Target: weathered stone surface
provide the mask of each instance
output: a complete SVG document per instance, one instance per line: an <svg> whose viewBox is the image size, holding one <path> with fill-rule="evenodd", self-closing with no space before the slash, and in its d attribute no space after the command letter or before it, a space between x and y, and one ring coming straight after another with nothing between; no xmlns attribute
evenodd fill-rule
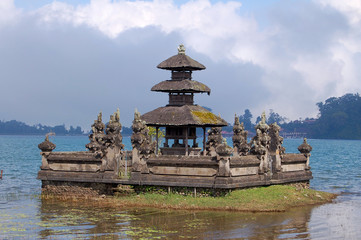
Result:
<svg viewBox="0 0 361 240"><path fill-rule="evenodd" d="M307 159L303 154L285 154L282 159L282 161L281 159L282 164L299 163L304 163L308 160Z"/></svg>
<svg viewBox="0 0 361 240"><path fill-rule="evenodd" d="M85 152L53 152L49 154L47 158L49 162L50 161L70 162L78 161L79 162L101 162L101 159L98 153L89 152L83 151Z"/></svg>
<svg viewBox="0 0 361 240"><path fill-rule="evenodd" d="M299 163L297 164L288 164L282 165L282 171L284 172L297 171L301 171L305 170L306 165L304 164L306 163L301 164L303 163Z"/></svg>
<svg viewBox="0 0 361 240"><path fill-rule="evenodd" d="M230 177L231 176L230 161L229 159L220 159L219 162L217 177L218 176Z"/></svg>
<svg viewBox="0 0 361 240"><path fill-rule="evenodd" d="M234 176L240 176L251 175L255 175L257 174L259 169L258 166L257 167L253 167L239 168L231 168L231 175Z"/></svg>
<svg viewBox="0 0 361 240"><path fill-rule="evenodd" d="M194 168L185 167L157 166L152 166L154 167L150 167L150 172L154 174L170 175L174 175L193 176L215 176L217 172L217 169L209 168L198 168L192 167Z"/></svg>
<svg viewBox="0 0 361 240"><path fill-rule="evenodd" d="M50 169L54 171L63 171L82 172L95 172L100 170L100 168L101 164L88 163L86 164L68 163L60 163L54 162L56 163L50 162L49 165L49 169Z"/></svg>

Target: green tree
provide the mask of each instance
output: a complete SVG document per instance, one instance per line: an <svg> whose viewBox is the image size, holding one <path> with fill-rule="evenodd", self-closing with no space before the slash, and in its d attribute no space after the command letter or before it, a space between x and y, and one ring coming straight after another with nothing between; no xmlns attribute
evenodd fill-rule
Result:
<svg viewBox="0 0 361 240"><path fill-rule="evenodd" d="M253 116L252 115L251 111L248 109L247 108L244 112L244 114L239 116L239 120L244 123L244 126L246 130L253 130L254 126L251 121Z"/></svg>

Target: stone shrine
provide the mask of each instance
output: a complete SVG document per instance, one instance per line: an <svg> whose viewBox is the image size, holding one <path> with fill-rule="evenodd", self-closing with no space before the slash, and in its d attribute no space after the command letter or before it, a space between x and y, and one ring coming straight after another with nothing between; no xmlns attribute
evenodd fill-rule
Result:
<svg viewBox="0 0 361 240"><path fill-rule="evenodd" d="M222 126L227 126L227 122L204 108L194 103L194 93L211 93L210 87L192 79L192 72L204 70L205 66L186 55L184 46L180 45L177 54L160 63L157 68L171 71L171 79L159 83L152 87L152 91L168 93L169 101L167 105L141 115L137 110L134 114L133 131L131 138L132 151L125 151L122 140L119 108L111 117L107 126L102 121L102 114L100 113L92 126L92 132L89 137L90 142L85 146L89 151L77 152L54 152L55 145L51 143L47 136L43 143L38 145L41 150L42 162L38 177L42 182L43 189L69 189L60 187L69 186L77 186L95 189L100 193L112 194L114 188L121 185L173 187L208 188L215 189L233 189L256 186L265 186L275 184L302 183L308 184L312 176L309 164L310 153L312 148L305 139L298 149L301 153L295 154L285 153L285 149L282 145L284 139L279 136L280 127L275 123L268 126L264 112L260 121L256 126L256 135L248 142L247 138L248 134L236 115L233 128L233 148L229 146L222 136ZM165 141L159 149L159 132L160 128L165 128ZM197 128L201 128L203 132L202 148L199 147L197 140ZM154 127L156 131L156 141L152 141L149 135L149 127Z"/></svg>

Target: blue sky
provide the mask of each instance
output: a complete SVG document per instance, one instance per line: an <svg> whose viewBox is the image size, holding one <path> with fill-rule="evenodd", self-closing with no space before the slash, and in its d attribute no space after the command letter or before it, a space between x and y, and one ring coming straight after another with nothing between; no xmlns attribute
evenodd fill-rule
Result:
<svg viewBox="0 0 361 240"><path fill-rule="evenodd" d="M354 0L347 1L327 0L210 1L206 0L180 1L161 0L155 1L115 1L97 0L89 1L1 0L0 5L0 78L3 91L0 97L0 120L16 119L31 124L40 123L50 125L79 125L88 129L100 110L107 116L113 113L119 107L122 113L121 122L130 127L135 107L142 113L167 104L167 94L150 92L150 88L157 83L169 78L170 73L155 68L157 64L176 53L178 44L185 44L187 54L205 65L207 70L194 73L195 80L202 82L212 89L211 96L200 95L195 98L197 104L211 108L229 122L233 121L234 114L243 114L245 109L250 109L254 116L260 115L262 111L271 109L292 120L317 116L316 103L333 96L361 92L361 2Z"/></svg>

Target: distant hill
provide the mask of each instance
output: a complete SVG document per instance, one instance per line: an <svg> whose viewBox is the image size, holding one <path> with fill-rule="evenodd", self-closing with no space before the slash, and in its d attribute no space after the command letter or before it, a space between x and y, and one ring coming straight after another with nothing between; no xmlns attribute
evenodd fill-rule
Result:
<svg viewBox="0 0 361 240"><path fill-rule="evenodd" d="M40 124L35 125L31 126L19 121L13 120L10 121L0 121L0 134L3 135L44 135L47 133L52 132L58 135L83 135L84 133L80 126L74 127L72 126L68 129L65 128L65 125L60 125L52 127Z"/></svg>
<svg viewBox="0 0 361 240"><path fill-rule="evenodd" d="M308 119L301 121L294 121L280 126L288 131L306 132L308 137L322 139L355 139L353 140L361 139L361 98L359 94L353 94L349 93L339 97L332 97L327 99L324 103L320 102L316 104L319 109L319 117L315 119Z"/></svg>
<svg viewBox="0 0 361 240"><path fill-rule="evenodd" d="M30 126L23 122L15 120L9 121L0 121L0 135L44 135L51 132L55 133L57 135L88 135L88 132L84 132L79 126L75 127L72 126L68 129L65 128L65 125L58 125L53 127L40 124ZM129 127L122 127L122 134L127 135L131 135L133 130Z"/></svg>
<svg viewBox="0 0 361 240"><path fill-rule="evenodd" d="M319 109L318 118L309 118L291 121L286 121L287 117L282 117L271 109L269 114L267 117L267 123L270 124L276 122L281 128L281 135L293 137L291 136L305 136L309 138L324 139L361 139L361 98L359 94L348 93L340 97L333 97L329 98L323 102L315 103ZM251 135L254 130L255 124L251 122L252 116L251 112L247 109L246 109L244 114L239 116L240 122L244 122L245 129L248 130ZM260 117L257 117L256 122L260 121ZM230 130L231 126L226 127L226 129Z"/></svg>

